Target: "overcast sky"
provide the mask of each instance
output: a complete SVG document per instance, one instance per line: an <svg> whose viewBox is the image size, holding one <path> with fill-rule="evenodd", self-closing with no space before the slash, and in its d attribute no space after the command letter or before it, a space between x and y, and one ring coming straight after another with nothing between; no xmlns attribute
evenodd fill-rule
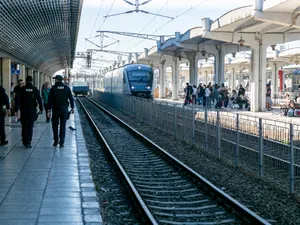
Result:
<svg viewBox="0 0 300 225"><path fill-rule="evenodd" d="M140 9L154 13L161 13L159 14L177 18L173 20L157 16L138 13L127 14L114 17L110 17L105 20L103 17L110 11L110 14L118 13L134 9L134 7L121 0L84 0L77 46L77 51L85 51L90 48L96 47L85 41L85 38L96 36L99 29L106 30L143 33L154 34L173 34L177 31L184 32L193 27L201 26L201 21L203 17L208 17L214 20L231 10L241 6L252 5L253 0L154 0L140 7ZM115 44L106 49L112 50L136 52L142 52L145 47L149 48L157 44L153 41L146 41L139 39L122 36L106 34L115 39L120 40L119 44ZM115 41L112 39L104 38L104 46ZM116 55L103 55L108 59L116 59ZM91 38L91 40L100 45L100 38ZM179 15L197 5L199 5L180 17ZM128 1L133 2L136 0L129 0ZM144 0L139 1L144 3ZM104 54L97 54L99 56ZM80 60L76 60L78 63Z"/></svg>

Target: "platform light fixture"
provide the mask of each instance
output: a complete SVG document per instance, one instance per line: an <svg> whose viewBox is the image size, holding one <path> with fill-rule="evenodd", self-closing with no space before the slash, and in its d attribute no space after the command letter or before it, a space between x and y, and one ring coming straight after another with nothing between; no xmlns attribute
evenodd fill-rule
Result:
<svg viewBox="0 0 300 225"><path fill-rule="evenodd" d="M276 49L276 44L272 45L271 46L272 50L275 51Z"/></svg>
<svg viewBox="0 0 300 225"><path fill-rule="evenodd" d="M242 47L243 47L245 42L247 42L242 38L242 34L241 33L241 37L239 41L238 42L241 48Z"/></svg>
<svg viewBox="0 0 300 225"><path fill-rule="evenodd" d="M204 48L201 50L201 54L204 58L206 56L207 52Z"/></svg>

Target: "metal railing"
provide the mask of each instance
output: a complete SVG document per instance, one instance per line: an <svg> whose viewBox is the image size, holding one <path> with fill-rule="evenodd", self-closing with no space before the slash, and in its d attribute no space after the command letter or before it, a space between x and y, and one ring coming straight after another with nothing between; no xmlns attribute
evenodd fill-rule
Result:
<svg viewBox="0 0 300 225"><path fill-rule="evenodd" d="M166 133L195 146L200 147L216 155L218 159L224 159L232 164L237 168L242 168L256 174L262 179L267 179L289 189L290 193L295 193L299 194L300 186L300 125L296 125L289 123L230 112L223 112L210 110L193 106L186 107L182 107L182 104L177 104L133 97L99 92L94 92L94 98L118 110L150 125Z"/></svg>

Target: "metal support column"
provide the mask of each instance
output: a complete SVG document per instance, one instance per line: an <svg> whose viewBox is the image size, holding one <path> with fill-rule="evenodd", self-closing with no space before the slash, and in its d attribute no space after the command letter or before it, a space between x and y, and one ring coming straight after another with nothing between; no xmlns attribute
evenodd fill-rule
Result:
<svg viewBox="0 0 300 225"><path fill-rule="evenodd" d="M204 128L205 133L205 150L208 151L208 120L207 116L208 118L207 111L207 104L206 102L205 109L205 117L204 121L205 125L204 123L205 129Z"/></svg>
<svg viewBox="0 0 300 225"><path fill-rule="evenodd" d="M235 157L235 164L237 168L239 165L239 147L240 139L239 124L239 114L236 114L236 142Z"/></svg>
<svg viewBox="0 0 300 225"><path fill-rule="evenodd" d="M259 118L259 174L260 178L263 178L263 150L264 146L263 139L263 129L262 118Z"/></svg>
<svg viewBox="0 0 300 225"><path fill-rule="evenodd" d="M165 98L165 78L166 74L164 62L163 61L160 65L159 72L159 98Z"/></svg>
<svg viewBox="0 0 300 225"><path fill-rule="evenodd" d="M221 141L220 126L220 112L221 111L217 110L217 119L216 123L217 121L216 128L216 140L217 138L216 145L216 149L218 157L218 159L221 159L220 145Z"/></svg>
<svg viewBox="0 0 300 225"><path fill-rule="evenodd" d="M294 192L294 155L293 138L293 124L290 124L290 176L289 180L290 192L292 195Z"/></svg>
<svg viewBox="0 0 300 225"><path fill-rule="evenodd" d="M174 130L175 136L177 139L177 108L175 103L174 108L174 127L175 129Z"/></svg>

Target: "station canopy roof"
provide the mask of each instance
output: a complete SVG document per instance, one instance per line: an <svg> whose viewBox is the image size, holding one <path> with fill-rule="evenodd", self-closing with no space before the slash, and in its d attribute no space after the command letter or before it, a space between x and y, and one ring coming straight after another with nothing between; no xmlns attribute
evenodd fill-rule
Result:
<svg viewBox="0 0 300 225"><path fill-rule="evenodd" d="M283 43L298 40L300 32L300 0L264 0L261 10L254 8L257 6L246 6L235 9L226 13L212 23L210 31L203 37L211 38L223 41L229 41L234 43L238 43L238 40L242 38L248 40L243 36L252 35L256 41L260 38L259 35L264 35L275 42L271 44ZM245 45L247 45L246 41Z"/></svg>
<svg viewBox="0 0 300 225"><path fill-rule="evenodd" d="M72 67L75 54L76 45L80 18L83 0L0 0L0 51L1 55L9 56L15 61L42 72L52 74L59 70Z"/></svg>
<svg viewBox="0 0 300 225"><path fill-rule="evenodd" d="M229 11L213 22L210 27L198 27L190 29L184 34L180 36L180 40L173 38L167 40L161 44L161 52L156 52L157 48L152 48L147 55L142 53L139 58L141 61L153 59L160 55L170 52L174 52L179 49L190 50L201 50L202 45L223 44L239 44L240 38L246 39L245 46L249 44L248 40L256 41L260 39L262 35L266 36L271 40L271 44L284 43L291 41L299 40L300 30L300 0L264 0L261 11L255 10L255 6L245 6ZM242 48L236 49L239 51L247 50Z"/></svg>

